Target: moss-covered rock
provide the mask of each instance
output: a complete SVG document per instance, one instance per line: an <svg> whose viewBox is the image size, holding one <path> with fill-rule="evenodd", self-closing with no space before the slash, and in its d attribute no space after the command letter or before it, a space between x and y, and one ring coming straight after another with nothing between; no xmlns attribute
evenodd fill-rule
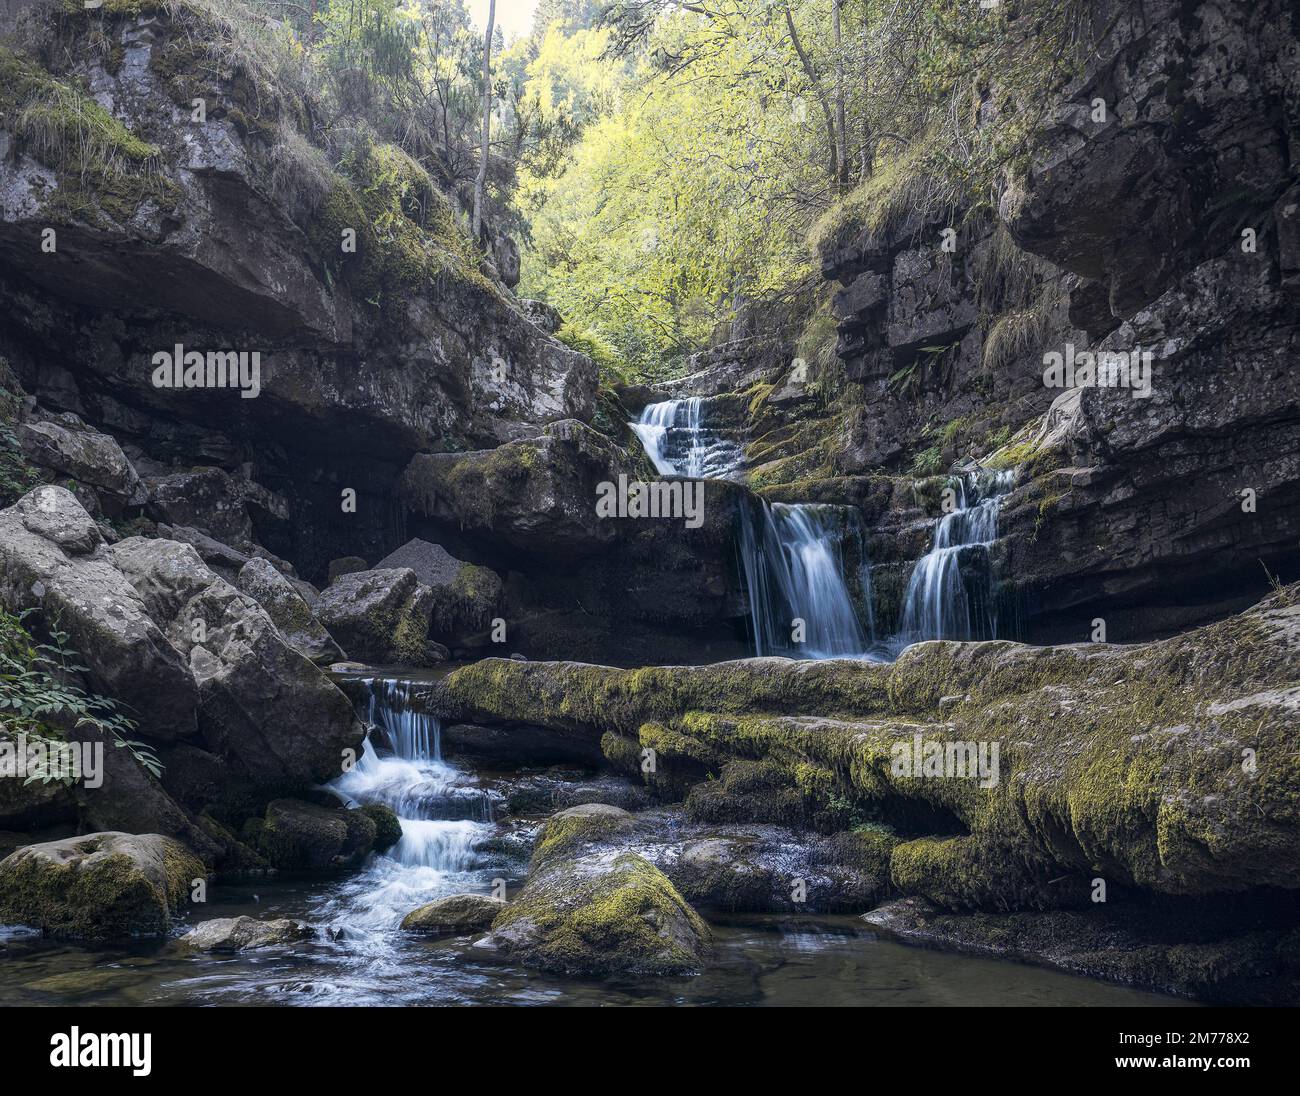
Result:
<svg viewBox="0 0 1300 1096"><path fill-rule="evenodd" d="M396 845L402 839L402 828L400 819L390 807L379 803L363 804L358 810L374 822L376 829L373 845L374 852L383 852Z"/></svg>
<svg viewBox="0 0 1300 1096"><path fill-rule="evenodd" d="M446 651L428 638L433 601L431 590L419 582L411 568L388 568L347 573L340 576L321 594L315 611L319 619L351 658L372 662L422 665L445 659Z"/></svg>
<svg viewBox="0 0 1300 1096"><path fill-rule="evenodd" d="M376 820L366 811L333 809L298 800L276 799L267 806L265 817L255 833L258 850L274 868L283 870L316 871L350 866L359 862L376 847L379 832Z"/></svg>
<svg viewBox="0 0 1300 1096"><path fill-rule="evenodd" d="M1097 644L1036 648L1006 642L918 644L892 664L757 659L697 667L656 667L632 670L574 664L486 660L448 676L442 693L449 704L469 710L479 722L516 718L588 733L630 762L625 743L649 722L691 740L733 766L734 796L718 781L695 784L687 803L696 819L752 819L755 804L771 819L795 824L797 804L834 830L875 819L932 841L900 847L894 882L953 903L1005 908L1056 904L1063 875L1169 894L1215 894L1269 886L1300 890L1300 783L1294 710L1300 670L1300 587L1286 587L1247 613L1169 640L1132 646ZM941 757L963 757L967 745L999 748L996 773L943 777L898 768L899 749L910 749L918 738Z"/></svg>
<svg viewBox="0 0 1300 1096"><path fill-rule="evenodd" d="M534 860L534 872L523 891L494 921L491 932L478 946L503 951L524 965L557 972L583 974L614 972L648 975L688 973L698 969L708 952L711 935L707 926L660 870L635 853L624 853L602 862L573 861L551 856L542 863Z"/></svg>
<svg viewBox="0 0 1300 1096"><path fill-rule="evenodd" d="M433 935L449 935L470 933L488 928L505 907L504 900L481 894L459 894L442 898L417 908L405 916L400 926L403 931Z"/></svg>
<svg viewBox="0 0 1300 1096"><path fill-rule="evenodd" d="M206 878L206 868L189 850L173 839L155 834L135 835L117 832L105 832L23 847L0 861L0 922L35 926L50 935L94 942L133 936L161 936L169 930L172 914L187 900L195 882Z"/></svg>

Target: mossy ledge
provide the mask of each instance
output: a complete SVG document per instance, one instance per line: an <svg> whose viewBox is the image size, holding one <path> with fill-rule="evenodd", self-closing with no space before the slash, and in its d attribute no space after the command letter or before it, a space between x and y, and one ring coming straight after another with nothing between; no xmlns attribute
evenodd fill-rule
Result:
<svg viewBox="0 0 1300 1096"><path fill-rule="evenodd" d="M477 722L524 721L590 734L629 762L643 732L682 761L763 762L765 790L753 809L775 804L791 822L794 804L803 804L805 823L835 829L877 820L930 843L905 842L892 851L895 886L952 907L1041 908L1085 901L1085 879L1167 895L1215 895L1269 887L1300 890L1300 753L1295 716L1300 694L1300 585L1282 589L1247 613L1169 640L1134 646L1086 644L1040 649L1005 642L920 644L891 665L758 659L706 666L623 669L572 663L522 663L492 658L452 673L441 687L439 704ZM945 748L958 742L998 745L997 781L901 775L894 770L895 748L917 737ZM717 798L705 773L686 802Z"/></svg>

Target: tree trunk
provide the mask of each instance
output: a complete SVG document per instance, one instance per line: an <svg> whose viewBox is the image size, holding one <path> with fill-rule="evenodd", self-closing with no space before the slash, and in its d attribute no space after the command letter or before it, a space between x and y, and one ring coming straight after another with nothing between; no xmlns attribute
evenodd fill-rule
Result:
<svg viewBox="0 0 1300 1096"><path fill-rule="evenodd" d="M479 168L475 184L472 225L472 236L477 243L480 239L482 222L483 202L488 166L492 98L491 81L491 49L495 15L495 0L490 0L489 13L484 43L481 147Z"/></svg>
<svg viewBox="0 0 1300 1096"><path fill-rule="evenodd" d="M846 122L845 83L841 18L842 0L832 0L832 26L835 55L834 59L835 71L835 116L837 135L838 180L841 190L846 190L849 180L848 143Z"/></svg>
<svg viewBox="0 0 1300 1096"><path fill-rule="evenodd" d="M793 47L815 92L819 104L822 110L827 131L830 150L829 174L833 183L837 185L840 177L838 151L839 143L832 111L815 69L803 46L795 25L789 3L784 8L785 20L790 34Z"/></svg>

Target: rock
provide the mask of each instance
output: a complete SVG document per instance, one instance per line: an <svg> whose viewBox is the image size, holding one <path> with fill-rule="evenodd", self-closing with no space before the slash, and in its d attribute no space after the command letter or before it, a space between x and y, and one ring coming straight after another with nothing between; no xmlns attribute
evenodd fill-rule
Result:
<svg viewBox="0 0 1300 1096"><path fill-rule="evenodd" d="M400 819L390 807L377 803L363 804L358 810L373 821L376 827L376 834L372 849L376 852L383 852L394 846L401 840L403 833Z"/></svg>
<svg viewBox="0 0 1300 1096"><path fill-rule="evenodd" d="M121 572L91 518L68 490L48 485L33 490L0 515L0 598L15 611L38 608L69 634L69 642L85 661L92 690L114 698L132 711L143 735L165 741L197 733L198 688L186 663L151 616L129 580Z"/></svg>
<svg viewBox="0 0 1300 1096"><path fill-rule="evenodd" d="M143 505L147 495L143 483L118 443L110 437L86 427L75 415L62 416L63 421L28 421L20 427L19 436L23 449L34 463L73 478L96 489L102 500L112 502L111 512L119 512L123 507Z"/></svg>
<svg viewBox="0 0 1300 1096"><path fill-rule="evenodd" d="M368 564L361 557L353 556L347 556L330 561L328 568L328 583L332 584L339 578L348 574L369 570Z"/></svg>
<svg viewBox="0 0 1300 1096"><path fill-rule="evenodd" d="M511 769L527 766L542 766L568 762L600 766L602 759L598 743L593 743L589 736L524 724L505 724L490 726L456 723L442 727L442 747L444 756L476 767Z"/></svg>
<svg viewBox="0 0 1300 1096"><path fill-rule="evenodd" d="M281 788L308 785L338 776L347 751L358 749L365 733L346 698L309 660L289 646L260 606L208 570L192 548L169 541L128 538L108 550L113 563L133 585L153 619L163 624L174 649L185 652L200 699L199 719L206 748L237 765L238 775L256 787ZM203 637L196 640L195 621L203 621Z"/></svg>
<svg viewBox="0 0 1300 1096"><path fill-rule="evenodd" d="M874 928L901 942L1035 964L1144 989L1227 1005L1295 1005L1300 999L1300 965L1293 954L1296 937L1292 917L1283 909L1256 911L1246 922L1234 911L1211 912L1201 903L1194 906L1098 903L1077 911L1025 912L1007 915L945 912L916 897L892 901L862 916Z"/></svg>
<svg viewBox="0 0 1300 1096"><path fill-rule="evenodd" d="M317 617L352 657L372 662L418 665L445 659L447 652L428 638L433 602L432 592L420 583L410 567L347 573L335 580L321 595L317 607Z"/></svg>
<svg viewBox="0 0 1300 1096"><path fill-rule="evenodd" d="M502 581L491 569L459 561L439 545L415 538L377 564L375 570L408 568L415 572L418 582L432 591L431 634L445 644L459 644L489 631L492 618L499 612L503 594Z"/></svg>
<svg viewBox="0 0 1300 1096"><path fill-rule="evenodd" d="M401 923L401 929L409 932L429 934L463 934L486 929L507 904L503 900L489 896L476 894L459 894L443 898L417 908L406 915Z"/></svg>
<svg viewBox="0 0 1300 1096"><path fill-rule="evenodd" d="M205 867L178 841L156 834L135 835L117 832L105 832L23 847L0 862L0 922L34 925L49 935L96 942L131 936L161 936L169 930L172 913L187 899L194 883L206 877Z"/></svg>
<svg viewBox="0 0 1300 1096"><path fill-rule="evenodd" d="M179 939L180 945L196 951L221 952L237 952L293 943L314 939L318 934L313 927L291 919L280 919L261 921L249 916L241 916L233 918L220 918L201 922Z"/></svg>
<svg viewBox="0 0 1300 1096"><path fill-rule="evenodd" d="M370 815L359 810L332 809L299 800L277 799L268 805L258 839L258 850L273 867L283 870L319 871L356 865L375 848L378 835L378 825Z"/></svg>
<svg viewBox="0 0 1300 1096"><path fill-rule="evenodd" d="M710 950L711 934L703 919L684 901L665 875L642 856L631 853L572 859L585 833L624 826L631 817L617 808L590 806L562 812L547 823L540 834L526 886L494 920L490 933L474 945L478 949L501 952L526 966L563 973L588 974L615 972L643 975L681 974L698 970Z"/></svg>
<svg viewBox="0 0 1300 1096"><path fill-rule="evenodd" d="M256 558L248 561L240 570L236 584L239 590L258 602L292 647L316 663L343 660L344 653L321 624L313 617L311 608L291 582L264 559Z"/></svg>
<svg viewBox="0 0 1300 1096"><path fill-rule="evenodd" d="M654 667L631 671L586 665L489 659L457 670L440 684L437 705L484 725L522 720L590 735L633 739L646 724L657 724L717 755L727 764L723 782L703 780L691 789L688 806L704 795L723 798L711 818L732 810L747 818L772 810L782 822L805 818L821 828L848 829L855 816L876 817L916 836L891 848L893 881L953 906L1034 907L1077 900L1081 875L1155 894L1209 896L1271 888L1300 891L1300 818L1292 809L1297 670L1300 666L1300 589L1288 586L1243 615L1174 638L1141 645L1086 644L1037 649L1004 642L918 644L892 664L764 659L696 667ZM985 768L954 779L925 779L894 766L901 750L913 751L918 737L941 757L983 743ZM736 765L757 766L737 789L738 809L729 806L725 776ZM1247 748L1257 767L1253 775L1241 768Z"/></svg>

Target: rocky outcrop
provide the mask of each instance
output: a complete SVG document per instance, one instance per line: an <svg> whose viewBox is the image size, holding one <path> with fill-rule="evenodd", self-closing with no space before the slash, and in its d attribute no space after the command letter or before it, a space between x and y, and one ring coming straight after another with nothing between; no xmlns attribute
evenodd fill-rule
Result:
<svg viewBox="0 0 1300 1096"><path fill-rule="evenodd" d="M709 950L711 933L700 917L681 897L666 876L645 859L633 853L606 854L590 858L579 856L584 840L594 833L608 833L629 823L631 816L618 808L592 805L571 808L554 815L539 834L526 887L493 921L491 932L475 944L476 949L506 953L525 965L558 972L588 974L614 971L646 975L688 973L698 968Z"/></svg>
<svg viewBox="0 0 1300 1096"><path fill-rule="evenodd" d="M1099 876L1115 887L1169 895L1215 895L1269 888L1300 890L1300 821L1293 812L1295 675L1300 663L1300 588L1291 586L1240 617L1171 640L1131 647L1094 644L1038 649L1003 643L926 643L911 648L892 665L764 659L696 668L668 667L626 671L603 667L487 660L457 671L446 680L441 702L482 722L528 718L542 725L635 739L648 723L674 732L659 737L658 765L683 752L726 766L761 761L768 769L750 806L757 813L802 804L808 824L843 830L856 818L880 820L904 837L889 853L893 885L956 907L1031 907L1079 901L1079 882ZM915 751L918 771L899 765Z"/></svg>
<svg viewBox="0 0 1300 1096"><path fill-rule="evenodd" d="M454 935L471 933L488 928L507 904L502 899L476 894L460 894L442 898L417 908L404 917L400 926L403 931L433 935Z"/></svg>
<svg viewBox="0 0 1300 1096"><path fill-rule="evenodd" d="M263 921L247 916L233 918L220 918L201 922L180 938L180 944L189 950L222 953L229 953L297 943L314 939L318 933L313 927L290 919Z"/></svg>
<svg viewBox="0 0 1300 1096"><path fill-rule="evenodd" d="M269 514L257 540L320 582L329 559L348 553L378 559L396 546L390 521L340 520L339 495L352 489L370 515L391 514L394 478L416 453L489 447L536 434L548 422L594 414L595 366L531 322L492 276L517 277L517 256L504 236L492 230L494 261L483 268L451 201L404 151L377 141L346 175L331 168L338 158L312 144L311 92L293 77L296 64L268 65L240 39L240 22L205 4L109 5L93 10L63 4L31 24L53 68L19 52L0 52L0 191L6 196L0 227L0 299L11 322L0 335L0 346L41 406L73 414L173 470L164 480L240 473L286 500L290 515ZM156 354L184 352L258 355L257 392L155 385ZM56 96L92 117L109 146L35 140L22 121L24 106ZM195 484L159 483L154 505L167 524L193 526L241 550L243 545L173 511L192 501ZM424 218L408 220L399 195L418 191ZM358 248L345 254L339 245L344 228L357 232ZM41 250L44 229L57 232L56 247ZM204 120L191 118L195 97L207 104Z"/></svg>
<svg viewBox="0 0 1300 1096"><path fill-rule="evenodd" d="M499 577L488 568L466 563L454 557L441 546L415 538L377 564L375 570L410 568L421 584L432 591L433 599L430 623L431 634L434 639L447 645L457 645L475 638L482 639L489 631L492 619L502 608L503 585Z"/></svg>
<svg viewBox="0 0 1300 1096"><path fill-rule="evenodd" d="M235 584L240 591L258 602L290 645L314 662L325 663L340 661L346 656L325 628L314 616L311 608L296 587L266 560L256 557L242 566Z"/></svg>
<svg viewBox="0 0 1300 1096"><path fill-rule="evenodd" d="M170 927L172 914L188 899L193 885L206 878L206 869L181 843L161 835L106 832L21 848L0 862L0 922L36 926L49 935L95 942L127 937L164 935Z"/></svg>
<svg viewBox="0 0 1300 1096"><path fill-rule="evenodd" d="M423 665L446 658L446 650L428 638L434 603L433 592L417 580L415 572L408 567L352 572L342 575L322 593L316 607L316 617L353 657L369 662Z"/></svg>
<svg viewBox="0 0 1300 1096"><path fill-rule="evenodd" d="M67 490L45 485L0 514L0 555L4 576L0 599L13 610L34 610L40 619L63 630L84 666L87 687L128 709L141 737L179 762L165 769L162 786L112 741L105 740L105 789L76 795L81 823L96 828L154 830L176 835L207 856L213 846L168 793L172 790L195 808L211 802L263 802L276 792L306 787L339 774L349 751L357 751L365 734L345 696L309 661L290 646L260 606L210 571L191 547L176 542L135 537L107 545L98 526ZM68 728L72 738L104 734L88 728ZM190 779L200 770L207 773L197 794ZM186 759L207 759L197 769Z"/></svg>

